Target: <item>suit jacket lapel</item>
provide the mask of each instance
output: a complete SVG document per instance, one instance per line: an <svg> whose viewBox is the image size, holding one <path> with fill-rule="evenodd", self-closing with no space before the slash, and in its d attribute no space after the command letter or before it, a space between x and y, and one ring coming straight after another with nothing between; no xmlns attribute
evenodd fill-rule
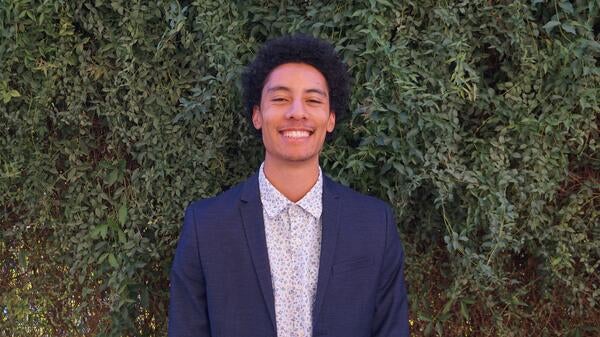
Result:
<svg viewBox="0 0 600 337"><path fill-rule="evenodd" d="M322 216L322 237L320 261L316 296L313 311L313 322L315 322L319 316L327 288L331 275L333 261L339 229L339 210L340 204L338 195L335 184L330 178L324 176L322 201L323 205Z"/></svg>
<svg viewBox="0 0 600 337"><path fill-rule="evenodd" d="M240 206L243 225L251 256L264 299L269 312L273 327L275 332L276 326L273 290L265 234L262 206L258 184L258 174L255 174L247 180L243 187L241 198L242 202Z"/></svg>

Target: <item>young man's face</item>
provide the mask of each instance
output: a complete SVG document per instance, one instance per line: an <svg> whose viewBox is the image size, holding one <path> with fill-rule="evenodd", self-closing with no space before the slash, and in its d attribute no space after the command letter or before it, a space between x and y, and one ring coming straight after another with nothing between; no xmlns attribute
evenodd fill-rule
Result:
<svg viewBox="0 0 600 337"><path fill-rule="evenodd" d="M327 133L333 131L335 124L335 114L330 110L328 86L324 77L315 67L302 63L287 63L274 68L267 78L262 90L262 95L260 105L254 107L252 120L255 128L262 130L262 137L266 152L266 161L278 162L283 163L314 161L318 164L318 157Z"/></svg>

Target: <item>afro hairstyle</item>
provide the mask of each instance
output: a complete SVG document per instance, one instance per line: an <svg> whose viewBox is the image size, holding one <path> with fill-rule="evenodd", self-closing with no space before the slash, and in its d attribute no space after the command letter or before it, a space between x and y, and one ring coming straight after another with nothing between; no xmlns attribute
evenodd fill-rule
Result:
<svg viewBox="0 0 600 337"><path fill-rule="evenodd" d="M267 78L271 71L282 64L291 63L303 63L315 67L324 77L327 83L330 97L330 108L335 114L337 122L341 120L347 115L350 90L350 79L347 66L340 58L331 44L322 40L303 34L296 34L277 38L265 42L253 62L248 65L242 75L243 102L246 116L252 126L252 115L254 106L260 106L262 90ZM260 130L257 130L257 135L260 135Z"/></svg>

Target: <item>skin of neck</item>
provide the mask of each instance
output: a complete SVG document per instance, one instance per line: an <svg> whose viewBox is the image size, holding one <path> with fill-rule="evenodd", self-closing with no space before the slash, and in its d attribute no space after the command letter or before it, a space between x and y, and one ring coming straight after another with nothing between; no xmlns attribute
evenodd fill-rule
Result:
<svg viewBox="0 0 600 337"><path fill-rule="evenodd" d="M264 164L264 174L271 184L281 193L292 202L297 202L305 196L316 183L319 175L319 163L318 156L305 161L289 162L279 160L266 153Z"/></svg>

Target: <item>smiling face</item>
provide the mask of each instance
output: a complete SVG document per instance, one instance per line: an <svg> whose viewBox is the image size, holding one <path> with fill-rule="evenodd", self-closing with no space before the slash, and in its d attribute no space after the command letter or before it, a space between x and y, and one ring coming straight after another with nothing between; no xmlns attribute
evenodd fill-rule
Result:
<svg viewBox="0 0 600 337"><path fill-rule="evenodd" d="M335 124L335 113L330 110L328 86L324 77L315 67L302 63L286 63L273 69L267 78L262 90L260 106L254 106L252 119L254 127L262 131L262 137L266 152L265 161L274 164L309 163L318 165L318 158L327 133L333 131Z"/></svg>

